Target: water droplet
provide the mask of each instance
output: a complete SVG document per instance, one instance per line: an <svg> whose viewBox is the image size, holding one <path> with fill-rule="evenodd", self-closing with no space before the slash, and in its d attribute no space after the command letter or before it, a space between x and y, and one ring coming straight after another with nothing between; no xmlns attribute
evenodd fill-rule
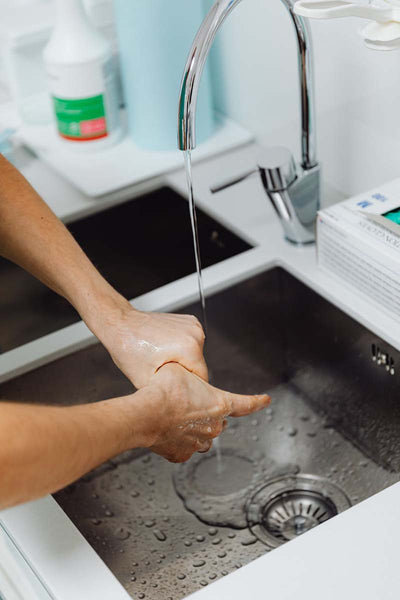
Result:
<svg viewBox="0 0 400 600"><path fill-rule="evenodd" d="M139 599L142 600L145 598L145 594L143 593L139 593L138 596Z"/></svg>
<svg viewBox="0 0 400 600"><path fill-rule="evenodd" d="M166 535L162 530L156 529L152 531L154 535L158 541L162 541L163 542L167 540L167 536Z"/></svg>
<svg viewBox="0 0 400 600"><path fill-rule="evenodd" d="M215 528L211 528L208 530L208 534L211 536L213 536L217 534L218 530Z"/></svg>
<svg viewBox="0 0 400 600"><path fill-rule="evenodd" d="M212 573L209 575L209 579L212 580L216 579L217 578L217 574L216 573Z"/></svg>
<svg viewBox="0 0 400 600"><path fill-rule="evenodd" d="M134 576L133 576L130 578L131 582L132 582L136 581L136 577Z"/></svg>
<svg viewBox="0 0 400 600"><path fill-rule="evenodd" d="M225 558L227 555L227 553L223 551L221 552L219 552L218 555L219 558Z"/></svg>
<svg viewBox="0 0 400 600"><path fill-rule="evenodd" d="M118 528L117 528L114 533L115 537L116 537L121 540L125 540L129 538L130 536L130 532L124 528L122 527Z"/></svg>
<svg viewBox="0 0 400 600"><path fill-rule="evenodd" d="M149 478L147 482L149 486L153 486L155 484L155 480L153 478Z"/></svg>
<svg viewBox="0 0 400 600"><path fill-rule="evenodd" d="M288 435L291 437L295 437L297 435L298 431L296 428L290 428L288 431Z"/></svg>
<svg viewBox="0 0 400 600"><path fill-rule="evenodd" d="M105 512L105 516L110 517L114 516L114 513L110 510L107 509Z"/></svg>
<svg viewBox="0 0 400 600"><path fill-rule="evenodd" d="M201 580L200 583L200 585L204 587L208 585L208 582L204 580Z"/></svg>
<svg viewBox="0 0 400 600"><path fill-rule="evenodd" d="M196 541L199 542L203 542L205 541L205 537L202 535L197 535L196 537Z"/></svg>
<svg viewBox="0 0 400 600"><path fill-rule="evenodd" d="M146 520L144 523L145 526L149 528L153 527L155 525L155 521L153 520Z"/></svg>
<svg viewBox="0 0 400 600"><path fill-rule="evenodd" d="M93 499L98 499L99 497L100 496L96 493L93 493L92 496Z"/></svg>
<svg viewBox="0 0 400 600"><path fill-rule="evenodd" d="M101 520L97 518L93 518L92 520L91 518L91 523L96 526L101 524L102 522Z"/></svg>
<svg viewBox="0 0 400 600"><path fill-rule="evenodd" d="M184 544L186 545L184 546L190 547L188 546L192 546L192 542L189 540L185 540Z"/></svg>
<svg viewBox="0 0 400 600"><path fill-rule="evenodd" d="M222 539L220 538L214 538L216 539L212 540L212 544L215 545L219 545L217 544L221 543Z"/></svg>
<svg viewBox="0 0 400 600"><path fill-rule="evenodd" d="M307 436L311 438L314 438L316 436L316 432L312 431L311 432L307 432Z"/></svg>
<svg viewBox="0 0 400 600"><path fill-rule="evenodd" d="M198 560L193 563L193 566L197 568L200 567L204 566L207 563L203 560Z"/></svg>
<svg viewBox="0 0 400 600"><path fill-rule="evenodd" d="M236 534L232 532L228 534L228 538L233 539L236 537Z"/></svg>
<svg viewBox="0 0 400 600"><path fill-rule="evenodd" d="M179 573L177 576L178 579L180 580L184 580L186 577L187 576L183 573Z"/></svg>
<svg viewBox="0 0 400 600"><path fill-rule="evenodd" d="M228 571L224 570L220 572L222 573L221 574L224 576L228 575Z"/></svg>
<svg viewBox="0 0 400 600"><path fill-rule="evenodd" d="M131 497L135 498L139 496L141 494L137 491L132 491L131 493Z"/></svg>
<svg viewBox="0 0 400 600"><path fill-rule="evenodd" d="M147 464L151 461L151 455L149 454L147 455L146 456L142 458L142 463Z"/></svg>
<svg viewBox="0 0 400 600"><path fill-rule="evenodd" d="M253 536L248 536L248 537L242 540L241 543L242 546L248 546L256 543L257 542L257 538Z"/></svg>

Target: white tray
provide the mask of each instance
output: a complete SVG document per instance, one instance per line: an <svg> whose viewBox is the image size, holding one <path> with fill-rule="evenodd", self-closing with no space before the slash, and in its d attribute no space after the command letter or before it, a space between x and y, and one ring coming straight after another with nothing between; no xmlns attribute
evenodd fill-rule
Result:
<svg viewBox="0 0 400 600"><path fill-rule="evenodd" d="M183 166L183 155L181 151L156 152L146 151L137 147L128 134L117 144L109 148L91 153L70 150L63 141L58 138L53 125L39 126L24 126L17 132L23 143L33 150L41 159L74 185L82 192L91 197L103 196L153 177L158 176ZM218 125L214 135L195 149L192 156L194 162L245 144L253 140L253 135L248 131L227 118L217 118Z"/></svg>

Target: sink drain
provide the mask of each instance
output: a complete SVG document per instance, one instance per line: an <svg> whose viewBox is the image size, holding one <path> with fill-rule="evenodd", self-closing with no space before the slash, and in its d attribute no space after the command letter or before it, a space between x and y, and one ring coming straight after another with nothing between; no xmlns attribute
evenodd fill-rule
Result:
<svg viewBox="0 0 400 600"><path fill-rule="evenodd" d="M341 489L329 481L319 477L310 475L291 475L271 480L256 491L247 505L247 519L249 528L255 536L269 547L274 548L300 535L331 518L351 506L349 499Z"/></svg>

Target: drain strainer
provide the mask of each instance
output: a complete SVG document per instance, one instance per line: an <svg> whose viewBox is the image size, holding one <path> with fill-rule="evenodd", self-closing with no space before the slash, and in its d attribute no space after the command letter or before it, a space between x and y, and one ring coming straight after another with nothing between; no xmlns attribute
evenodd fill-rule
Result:
<svg viewBox="0 0 400 600"><path fill-rule="evenodd" d="M273 479L256 491L247 505L247 519L249 528L257 538L272 549L326 521L351 506L350 501L346 495L339 487L327 480L313 475L290 475Z"/></svg>

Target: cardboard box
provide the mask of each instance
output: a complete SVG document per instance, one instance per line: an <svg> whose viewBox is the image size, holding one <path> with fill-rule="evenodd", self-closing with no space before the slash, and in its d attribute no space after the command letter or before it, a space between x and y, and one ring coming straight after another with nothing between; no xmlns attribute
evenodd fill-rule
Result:
<svg viewBox="0 0 400 600"><path fill-rule="evenodd" d="M338 277L400 322L400 178L378 188L351 198L319 212L317 222L317 243L318 261L320 268Z"/></svg>

